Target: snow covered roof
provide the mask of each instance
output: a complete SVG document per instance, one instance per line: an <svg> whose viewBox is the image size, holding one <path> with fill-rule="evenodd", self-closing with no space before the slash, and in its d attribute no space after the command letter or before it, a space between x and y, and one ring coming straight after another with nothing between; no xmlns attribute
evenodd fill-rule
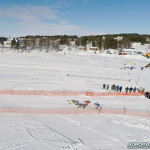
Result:
<svg viewBox="0 0 150 150"><path fill-rule="evenodd" d="M85 48L85 46L78 46L78 48Z"/></svg>
<svg viewBox="0 0 150 150"><path fill-rule="evenodd" d="M122 40L123 37L121 36L117 36L119 37L113 38L119 41Z"/></svg>
<svg viewBox="0 0 150 150"><path fill-rule="evenodd" d="M121 51L132 52L139 52L139 50L135 49L124 49Z"/></svg>
<svg viewBox="0 0 150 150"><path fill-rule="evenodd" d="M88 47L91 48L98 48L96 47Z"/></svg>

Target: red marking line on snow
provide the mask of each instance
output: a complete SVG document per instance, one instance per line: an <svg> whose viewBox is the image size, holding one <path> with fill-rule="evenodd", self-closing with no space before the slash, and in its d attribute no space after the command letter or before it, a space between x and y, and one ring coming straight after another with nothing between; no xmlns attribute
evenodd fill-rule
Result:
<svg viewBox="0 0 150 150"><path fill-rule="evenodd" d="M107 109L97 110L94 108L79 109L73 108L53 108L49 109L27 108L0 108L0 113L5 114L3 113L23 114L117 114L124 115L135 116L139 117L150 118L150 116L149 112L146 112L138 110L126 110L125 113L123 109Z"/></svg>
<svg viewBox="0 0 150 150"><path fill-rule="evenodd" d="M105 96L140 96L144 95L144 92L130 92L132 93L128 92L129 93L123 92L85 92L87 91L83 92L69 91L45 91L29 90L0 90L0 95L34 95L49 96L79 96L84 95L93 97L94 95L94 97Z"/></svg>

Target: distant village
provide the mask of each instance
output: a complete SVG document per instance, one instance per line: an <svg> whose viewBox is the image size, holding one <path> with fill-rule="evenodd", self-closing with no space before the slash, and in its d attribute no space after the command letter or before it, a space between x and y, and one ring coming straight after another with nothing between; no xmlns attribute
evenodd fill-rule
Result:
<svg viewBox="0 0 150 150"><path fill-rule="evenodd" d="M0 37L0 51L3 52L10 50L21 52L30 52L33 50L46 51L44 52L55 51L61 51L64 49L70 50L75 49L81 51L93 51L94 53L106 51L107 54L116 53L119 55L143 55L149 58L150 56L150 35L129 34L117 34L113 35L107 35L87 36L83 36L79 37L75 35L69 36L65 35L49 36L30 36L20 37L14 38Z"/></svg>

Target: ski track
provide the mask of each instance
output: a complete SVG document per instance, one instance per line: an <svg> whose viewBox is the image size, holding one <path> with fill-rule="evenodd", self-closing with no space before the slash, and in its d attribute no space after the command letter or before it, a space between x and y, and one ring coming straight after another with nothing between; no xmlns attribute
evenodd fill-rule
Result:
<svg viewBox="0 0 150 150"><path fill-rule="evenodd" d="M115 136L111 130L110 134L109 131L98 131L97 129L100 127L105 129L105 128L109 129L109 122L113 122L113 129L116 125L121 127L132 128L136 128L137 131L141 129L141 132L147 132L150 128L150 120L142 118L134 118L129 116L113 115L95 115L94 119L92 115L88 116L84 115L80 115L80 119L75 115L55 115L50 117L51 122L54 122L62 127L68 128L74 132L80 133L80 139L77 138L77 134L74 138L76 139L71 139L67 137L56 129L51 128L50 125L45 124L43 119L38 119L39 115L18 115L21 116L17 119L13 117L13 118L9 115L4 123L5 124L10 122L10 124L7 128L7 130L22 130L26 131L27 135L25 139L14 140L14 141L2 144L0 144L0 150L6 150L19 149L23 148L26 149L35 145L39 145L39 147L42 147L42 150L46 150L48 149L53 150L51 147L58 149L67 150L91 150L102 149L104 148L108 150L112 146L111 150L126 149L126 145L123 141L129 142L129 139L133 139L139 136L138 132L133 135L129 132L123 132L123 128L120 132L121 137ZM150 140L148 137L149 133L147 135L143 135L139 140L147 141ZM84 138L88 135L89 139ZM90 138L95 140L88 141ZM90 145L84 144L90 142ZM64 123L60 120L64 120L65 119ZM67 122L71 122L68 124L67 126ZM80 121L80 127L78 126ZM74 128L76 126L79 128ZM48 117L44 117L45 119Z"/></svg>
<svg viewBox="0 0 150 150"><path fill-rule="evenodd" d="M68 144L73 142L72 140L59 133L53 129L46 125L40 122L28 115L27 118L22 118L26 120L17 120L13 122L13 120L11 120L11 125L7 126L6 127L6 128L1 129L1 130L5 129L3 130L25 130L27 133L29 137L29 139L20 139L19 141L15 141L3 144L4 145L0 145L0 150L8 150L17 149L23 147L25 147L29 145L37 143L37 144L45 146L50 150L52 145L59 147L60 147L60 144L63 148L63 145L68 145ZM47 143L46 145L43 143Z"/></svg>
<svg viewBox="0 0 150 150"><path fill-rule="evenodd" d="M10 142L11 143L6 143L2 145L0 145L0 150L12 150L17 149L28 146L29 145L30 145L35 142L34 140L30 139L22 139L22 140Z"/></svg>

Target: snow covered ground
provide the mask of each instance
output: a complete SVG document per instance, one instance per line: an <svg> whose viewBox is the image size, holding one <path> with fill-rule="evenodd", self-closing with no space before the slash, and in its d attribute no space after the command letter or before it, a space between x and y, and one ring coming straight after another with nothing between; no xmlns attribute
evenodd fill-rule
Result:
<svg viewBox="0 0 150 150"><path fill-rule="evenodd" d="M149 136L150 132L150 120L128 116L112 115L51 115L33 115L11 114L0 114L0 121L2 122L0 125L0 132L2 136L0 136L0 143L1 141L0 149L15 149L24 150L28 149L47 150L59 149L76 150L95 150L106 149L111 150L127 149L128 142L136 141L149 142L150 140Z"/></svg>
<svg viewBox="0 0 150 150"><path fill-rule="evenodd" d="M127 86L140 86L144 87L148 90L149 87L147 83L149 78L149 73L150 73L149 69L140 70L140 67L147 65L150 61L142 56L124 56L101 54L95 54L91 52L86 52L88 53L82 52L79 53L75 52L69 52L64 55L64 52L42 53L19 53L21 54L15 53L4 53L0 54L0 65L1 69L0 76L0 89L27 89L34 90L32 89L41 90L61 90L82 91L89 90L98 91L102 91L102 83L111 84L118 84L124 86L124 88ZM124 63L131 60L135 62L136 67L137 68L133 70L127 69L126 70L122 69ZM129 83L129 78L131 80Z"/></svg>
<svg viewBox="0 0 150 150"><path fill-rule="evenodd" d="M102 89L103 83L121 85L123 86L123 91L126 86L133 87L142 87L149 91L150 79L149 81L150 70L149 68L142 70L139 68L150 63L150 60L140 56L125 56L111 55L89 52L78 52L74 51L43 53L31 52L33 53L13 53L8 51L4 53L0 53L0 90L38 90L61 91L84 91L105 92L106 90ZM150 142L150 122L149 118L145 118L126 115L102 114L28 114L0 113L0 150L10 150L14 149L25 150L88 150L119 150L126 149L129 142ZM62 109L76 108L76 106L72 104L68 105L66 99L76 99L82 102L89 99L91 102L87 108L94 108L94 102L98 102L103 105L103 109L123 109L124 107L128 110L135 110L145 112L150 109L150 101L143 96L126 97L120 96L92 97L84 96L33 96L0 95L0 109L7 108L20 108L45 109L64 108ZM135 69L122 69L123 64L129 61L135 61Z"/></svg>

